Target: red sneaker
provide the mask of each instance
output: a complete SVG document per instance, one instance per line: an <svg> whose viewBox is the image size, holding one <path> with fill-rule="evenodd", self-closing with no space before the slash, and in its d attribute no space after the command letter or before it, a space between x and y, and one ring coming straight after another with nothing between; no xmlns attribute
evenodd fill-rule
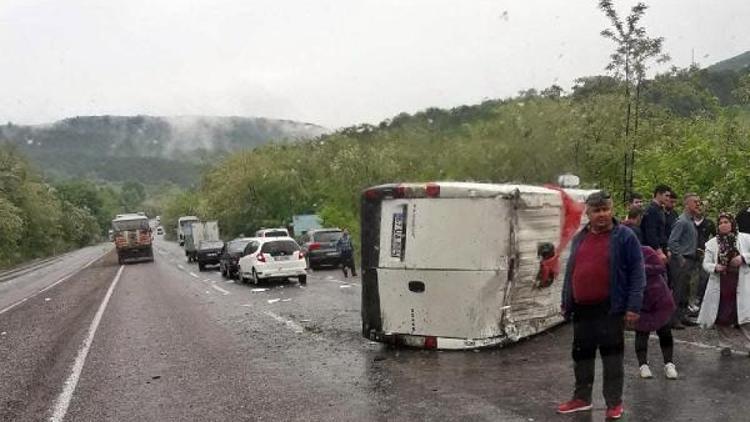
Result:
<svg viewBox="0 0 750 422"><path fill-rule="evenodd" d="M606 415L605 415L607 420L618 419L622 417L624 411L623 404L621 403L617 405L612 407L608 407L606 411Z"/></svg>
<svg viewBox="0 0 750 422"><path fill-rule="evenodd" d="M563 403L559 405L557 409L557 413L565 414L582 411L591 410L592 408L592 404L583 400L579 399L574 399Z"/></svg>

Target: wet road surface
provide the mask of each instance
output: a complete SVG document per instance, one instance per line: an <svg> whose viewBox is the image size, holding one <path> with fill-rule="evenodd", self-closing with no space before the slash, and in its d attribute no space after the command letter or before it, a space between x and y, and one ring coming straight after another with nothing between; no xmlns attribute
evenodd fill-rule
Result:
<svg viewBox="0 0 750 422"><path fill-rule="evenodd" d="M572 389L571 326L563 326L510 347L472 352L445 352L393 349L360 337L360 281L335 270L314 271L303 288L295 282L274 282L257 286L222 279L217 270L199 272L196 265L186 263L182 250L174 243L157 241L156 262L118 266L113 253L91 262L107 248L93 248L65 257L59 265L0 283L0 310L17 303L0 316L0 420L130 421L321 420L586 421L605 419L598 372L593 412L562 417L553 413L557 403L568 398ZM745 401L750 395L750 359L740 354L724 358L696 328L676 334L692 344L678 343L675 351L680 380L663 379L656 340L649 345L655 379L639 380L630 335L626 340L625 421L748 421ZM49 288L72 271L87 266L69 278Z"/></svg>

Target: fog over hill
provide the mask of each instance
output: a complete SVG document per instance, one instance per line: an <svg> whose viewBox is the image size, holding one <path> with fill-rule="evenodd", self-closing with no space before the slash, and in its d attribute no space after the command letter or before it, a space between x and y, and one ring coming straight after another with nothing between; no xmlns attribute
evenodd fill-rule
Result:
<svg viewBox="0 0 750 422"><path fill-rule="evenodd" d="M69 118L50 124L23 126L10 123L0 127L0 142L14 145L48 176L54 178L84 177L109 181L137 180L149 183L169 181L183 185L191 184L198 180L199 167L217 156L228 152L252 148L271 142L290 142L317 137L327 132L325 128L309 123L261 118L189 116L162 117L150 116L90 116Z"/></svg>

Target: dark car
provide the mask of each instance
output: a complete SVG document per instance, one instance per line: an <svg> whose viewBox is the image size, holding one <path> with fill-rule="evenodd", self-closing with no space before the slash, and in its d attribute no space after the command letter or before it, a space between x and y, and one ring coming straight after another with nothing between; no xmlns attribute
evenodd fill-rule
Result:
<svg viewBox="0 0 750 422"><path fill-rule="evenodd" d="M230 278L236 278L238 271L238 262L242 255L245 248L252 238L239 238L228 241L222 250L220 257L220 270L223 277Z"/></svg>
<svg viewBox="0 0 750 422"><path fill-rule="evenodd" d="M207 265L219 265L221 253L225 243L221 241L209 241L201 240L198 245L196 255L196 259L200 271L203 271Z"/></svg>
<svg viewBox="0 0 750 422"><path fill-rule="evenodd" d="M341 257L339 252L336 248L336 243L342 235L342 230L337 228L326 228L324 229L318 229L310 230L301 237L299 242L306 257L309 267L313 268L325 265L335 266L339 266L341 262Z"/></svg>

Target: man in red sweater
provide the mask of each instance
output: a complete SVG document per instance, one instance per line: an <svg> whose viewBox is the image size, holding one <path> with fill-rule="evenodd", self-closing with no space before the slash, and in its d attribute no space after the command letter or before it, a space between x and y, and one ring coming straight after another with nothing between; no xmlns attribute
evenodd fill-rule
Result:
<svg viewBox="0 0 750 422"><path fill-rule="evenodd" d="M633 231L613 220L612 201L608 193L600 191L590 195L586 201L589 224L575 236L572 242L562 293L562 310L565 317L573 320L573 347L572 356L574 361L575 389L572 399L558 406L557 413L569 413L591 409L596 352L600 351L603 367L603 393L607 407L606 416L609 420L620 418L624 412L622 400L624 364L624 326L633 327L639 318L645 284L645 274L640 244Z"/></svg>

